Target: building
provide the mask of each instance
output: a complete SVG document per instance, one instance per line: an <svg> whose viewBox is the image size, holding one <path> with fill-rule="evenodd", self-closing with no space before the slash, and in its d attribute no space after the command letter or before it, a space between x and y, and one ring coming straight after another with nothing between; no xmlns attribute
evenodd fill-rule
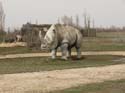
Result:
<svg viewBox="0 0 125 93"><path fill-rule="evenodd" d="M36 24L27 23L23 25L21 29L21 34L24 35L26 35L29 31L30 33L34 32L38 33L38 31L42 31L42 34L45 35L45 34L49 28L50 28L51 24L44 24L40 25Z"/></svg>
<svg viewBox="0 0 125 93"><path fill-rule="evenodd" d="M41 31L41 35L44 37L48 29L50 28L51 24L41 24L43 25L38 24L40 25L36 24L27 23L23 25L21 29L21 33L23 41L27 42L28 46L31 47L40 47L40 45L42 42L39 37L39 31Z"/></svg>

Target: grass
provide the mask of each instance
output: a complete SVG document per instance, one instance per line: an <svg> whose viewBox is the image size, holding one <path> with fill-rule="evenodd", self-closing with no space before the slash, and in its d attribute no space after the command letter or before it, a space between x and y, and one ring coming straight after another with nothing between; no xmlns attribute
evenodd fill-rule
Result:
<svg viewBox="0 0 125 93"><path fill-rule="evenodd" d="M102 31L104 32L100 31L100 33L98 30L97 35L97 37L110 38L121 38L121 39L125 38L124 35L125 37L125 31L108 31L110 32L106 31L108 32L104 31L106 32Z"/></svg>
<svg viewBox="0 0 125 93"><path fill-rule="evenodd" d="M25 52L29 52L26 48L22 47L12 47L10 48L0 48L0 53L1 55L8 54L23 53L25 50Z"/></svg>
<svg viewBox="0 0 125 93"><path fill-rule="evenodd" d="M49 93L125 93L125 80L118 80L116 81L108 81L101 83L95 83L91 84L83 85L76 87L71 88L63 90L51 92Z"/></svg>
<svg viewBox="0 0 125 93"><path fill-rule="evenodd" d="M41 52L43 51L38 50L25 47L12 47L8 48L0 48L0 55L12 54L16 54L27 53L35 53L38 52L36 53Z"/></svg>
<svg viewBox="0 0 125 93"><path fill-rule="evenodd" d="M83 44L82 51L125 51L125 43L123 42L119 43L121 42L112 41L108 41L110 40L105 38L105 39L100 38L102 39L98 38L86 38L83 40ZM0 55L13 54L28 53L35 53L38 52L36 53L40 52L44 52L39 49L32 49L25 47L12 47L10 48L0 48ZM75 51L74 48L73 51Z"/></svg>
<svg viewBox="0 0 125 93"><path fill-rule="evenodd" d="M125 63L121 61L113 61L116 60L120 59L123 57L115 56L85 56L83 59L79 60L71 59L67 61L64 61L58 58L59 59L53 60L49 58L44 58L40 57L36 58L25 58L9 59L4 59L0 60L0 74L7 74L18 73L33 72L46 71L55 70L66 69L77 68L94 67L110 65L123 64Z"/></svg>
<svg viewBox="0 0 125 93"><path fill-rule="evenodd" d="M82 50L85 51L125 51L125 41L121 41L116 39L110 38L103 38L95 37L97 38L92 37L94 38L84 38L83 43L83 45Z"/></svg>
<svg viewBox="0 0 125 93"><path fill-rule="evenodd" d="M83 44L82 51L125 51L125 32L97 32L97 37L95 37L83 38ZM41 49L32 49L25 47L14 47L12 48L0 48L0 55L9 54L14 54L19 53L17 54L22 53L30 53L39 52L43 52L39 50ZM73 50L74 52L74 49Z"/></svg>
<svg viewBox="0 0 125 93"><path fill-rule="evenodd" d="M118 32L97 32L97 36L96 37L92 37L84 38L83 41L83 46L82 50L85 51L125 51L125 32L120 31Z"/></svg>

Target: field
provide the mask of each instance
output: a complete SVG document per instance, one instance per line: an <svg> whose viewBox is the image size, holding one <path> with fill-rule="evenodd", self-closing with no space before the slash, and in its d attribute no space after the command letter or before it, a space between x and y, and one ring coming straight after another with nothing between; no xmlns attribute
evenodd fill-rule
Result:
<svg viewBox="0 0 125 93"><path fill-rule="evenodd" d="M45 71L29 73L28 72L24 73L8 74L6 74L0 75L0 92L3 93L52 93L57 93L53 91L55 91L64 90L68 88L72 88L73 91L69 93L79 93L79 91L75 90L77 87L81 87L87 84L93 85L93 83L102 83L109 80L116 81L125 79L125 64L118 64L116 65L103 66L95 67L80 68L70 69L57 70L49 71ZM121 91L125 88L124 84L124 80L123 82L123 86L118 90L118 93L123 93L119 91ZM115 88L112 85L111 88L108 90L111 91ZM88 87L89 89L85 91L88 92L93 90ZM92 87L96 89L97 86L94 86ZM98 88L97 89L95 93L98 91L100 91ZM62 92L56 92L59 93L64 93ZM110 92L108 93L112 93L114 92ZM105 82L104 84L101 85L105 85ZM106 92L106 91L107 90L103 91ZM77 88L80 89L82 88ZM116 86L115 84L114 86ZM103 90L103 87L102 88Z"/></svg>
<svg viewBox="0 0 125 93"><path fill-rule="evenodd" d="M108 81L101 83L95 83L91 84L83 85L76 87L71 88L63 90L51 92L49 93L124 93L125 89L125 80L119 80L115 81Z"/></svg>
<svg viewBox="0 0 125 93"><path fill-rule="evenodd" d="M0 60L0 74L9 74L16 73L33 72L47 71L52 70L59 70L64 69L79 68L94 67L110 65L123 64L125 63L124 60L118 61L121 59L123 59L123 57L109 56L83 56L85 57L81 60L77 60L71 59L67 61L59 60L61 59L52 60L49 58L37 57L39 58L24 58L10 59L6 59Z"/></svg>
<svg viewBox="0 0 125 93"><path fill-rule="evenodd" d="M125 39L124 35L125 37L125 32L97 32L97 37L90 38L92 37L88 38L84 38L83 41L83 46L82 50L85 51L125 51Z"/></svg>
<svg viewBox="0 0 125 93"><path fill-rule="evenodd" d="M82 51L125 51L125 32L97 32L97 37L85 37L83 38L83 42ZM42 52L40 49L35 49L24 47L12 47L10 48L0 48L0 54L12 54L27 53ZM75 51L75 49L72 50Z"/></svg>
<svg viewBox="0 0 125 93"><path fill-rule="evenodd" d="M37 52L38 53L43 51L39 50L34 49L36 50L25 47L11 47L9 48L0 48L0 55L14 54L18 54L29 53L36 53Z"/></svg>
<svg viewBox="0 0 125 93"><path fill-rule="evenodd" d="M73 56L72 58L67 61L62 60L58 57L57 59L53 60L51 58L45 57L32 57L20 58L4 59L0 59L0 78L1 82L0 87L0 92L6 93L12 93L14 89L15 90L20 92L14 92L16 93L69 93L120 93L124 93L125 89L125 71L124 73L125 60L124 56L102 55L85 55L82 59L78 60ZM83 42L82 51L94 51L98 52L98 51L102 52L103 51L125 51L125 32L97 32L97 37L84 37ZM0 55L5 56L3 55L14 54L35 53L39 53L44 52L39 49L34 49L26 47L13 47L9 48L0 48ZM80 75L85 79L85 82L78 81L81 80ZM66 84L61 84L64 80ZM89 85L86 80L90 81ZM60 88L58 91L58 83ZM43 92L42 89L45 90L47 92ZM90 74L91 78L88 76ZM97 75L95 76L93 78L93 75ZM102 82L97 82L100 80ZM66 87L65 86L69 85L70 86ZM70 72L70 70L74 70ZM78 73L78 77L77 79L77 75ZM48 80L50 80L49 84ZM75 49L72 50L75 51ZM59 73L62 72L62 74ZM107 67L110 66L112 67ZM76 70L79 69L78 71ZM64 74L67 73L69 74Z"/></svg>

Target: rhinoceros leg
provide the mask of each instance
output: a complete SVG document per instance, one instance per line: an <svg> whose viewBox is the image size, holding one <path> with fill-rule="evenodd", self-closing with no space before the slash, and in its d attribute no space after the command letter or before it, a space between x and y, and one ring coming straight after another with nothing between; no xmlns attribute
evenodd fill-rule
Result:
<svg viewBox="0 0 125 93"><path fill-rule="evenodd" d="M56 51L57 53L56 49L52 49L51 54L52 59L55 59L56 57Z"/></svg>
<svg viewBox="0 0 125 93"><path fill-rule="evenodd" d="M68 53L67 57L70 58L71 56L71 48L68 48Z"/></svg>
<svg viewBox="0 0 125 93"><path fill-rule="evenodd" d="M63 44L61 45L62 55L62 59L67 60L68 58L68 44Z"/></svg>
<svg viewBox="0 0 125 93"><path fill-rule="evenodd" d="M81 51L80 47L76 47L77 54L77 58L80 59L81 57Z"/></svg>

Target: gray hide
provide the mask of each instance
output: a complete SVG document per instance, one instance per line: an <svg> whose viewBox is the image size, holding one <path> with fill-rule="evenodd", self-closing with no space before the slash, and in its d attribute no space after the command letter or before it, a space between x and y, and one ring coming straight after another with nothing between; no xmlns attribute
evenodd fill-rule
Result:
<svg viewBox="0 0 125 93"><path fill-rule="evenodd" d="M59 25L52 25L48 31L47 32L44 38L44 44L45 45L41 44L41 48L49 47L50 50L51 48L51 53L52 59L55 59L56 55L57 48L60 47L61 47L62 53L62 59L68 60L66 59L71 56L71 48L74 47L76 48L77 52L77 57L79 58L81 57L81 53L80 49L82 44L82 36L81 32L77 29L73 27L69 26Z"/></svg>

